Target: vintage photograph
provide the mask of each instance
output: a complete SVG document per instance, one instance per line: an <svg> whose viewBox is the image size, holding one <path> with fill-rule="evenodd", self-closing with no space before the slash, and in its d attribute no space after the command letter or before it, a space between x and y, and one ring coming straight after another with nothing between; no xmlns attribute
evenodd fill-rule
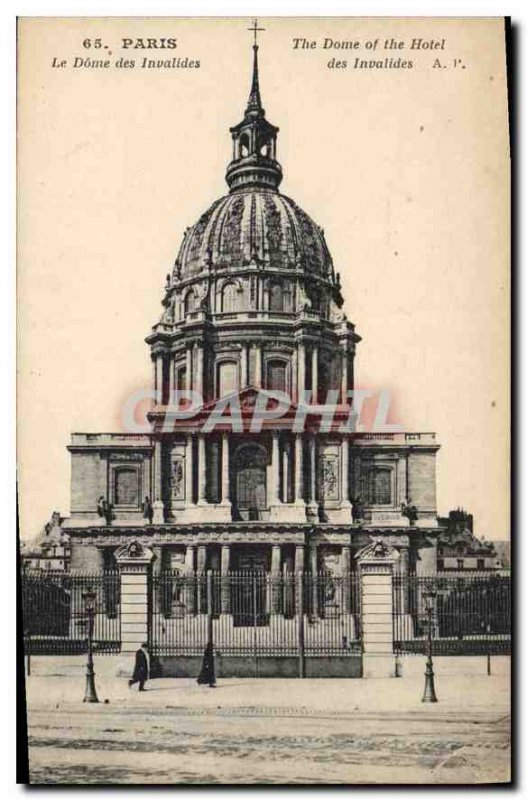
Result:
<svg viewBox="0 0 527 800"><path fill-rule="evenodd" d="M24 18L18 24L18 389L19 570L30 784L197 784L212 785L485 784L510 782L511 555L510 550L510 157L506 20L502 18Z"/></svg>

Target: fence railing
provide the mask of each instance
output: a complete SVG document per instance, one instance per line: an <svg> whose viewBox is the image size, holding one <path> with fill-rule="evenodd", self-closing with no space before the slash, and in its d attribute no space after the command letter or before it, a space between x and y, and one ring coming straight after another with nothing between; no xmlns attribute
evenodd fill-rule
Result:
<svg viewBox="0 0 527 800"><path fill-rule="evenodd" d="M86 594L91 593L95 594L93 633L93 648L95 652L106 653L119 652L121 644L120 615L120 576L118 572L91 574L80 574L57 572L25 572L22 578L22 609L25 645L26 652L33 654L70 654L81 653L86 650L87 631Z"/></svg>
<svg viewBox="0 0 527 800"><path fill-rule="evenodd" d="M510 654L511 645L511 588L509 576L478 573L472 575L456 576L393 576L393 623L394 653L425 653L430 629L434 653L449 655Z"/></svg>
<svg viewBox="0 0 527 800"><path fill-rule="evenodd" d="M211 633L216 651L226 656L278 657L283 656L316 656L343 657L361 654L362 647L360 575L356 572L343 575L282 572L185 573L171 571L150 575L148 587L148 639L155 655L201 655ZM434 653L455 655L508 654L511 649L511 584L509 576L486 574L455 576L403 576L396 574L393 578L393 649L396 654L425 653L430 630ZM36 654L71 654L84 652L86 648L86 593L95 593L93 644L95 653L119 653L121 645L121 580L118 572L90 574L27 572L22 575L22 609L26 652Z"/></svg>
<svg viewBox="0 0 527 800"><path fill-rule="evenodd" d="M325 573L314 575L286 572L276 574L259 572L199 573L186 574L175 571L151 576L151 606L150 645L155 655L201 655L211 629L216 650L225 655L295 656L300 655L352 655L360 652L360 592L358 576L354 574L342 576ZM208 624L208 614L213 618Z"/></svg>

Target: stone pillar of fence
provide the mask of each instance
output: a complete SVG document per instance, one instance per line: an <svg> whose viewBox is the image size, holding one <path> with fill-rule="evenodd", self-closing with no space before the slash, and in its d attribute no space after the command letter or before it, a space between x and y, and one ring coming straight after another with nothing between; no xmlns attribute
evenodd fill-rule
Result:
<svg viewBox="0 0 527 800"><path fill-rule="evenodd" d="M394 677L393 634L393 593L392 589L394 564L400 556L397 550L381 542L364 547L357 555L360 578L361 604L361 621L363 648L363 677Z"/></svg>
<svg viewBox="0 0 527 800"><path fill-rule="evenodd" d="M148 575L151 563L154 556L153 551L135 540L121 547L114 553L121 577L121 653L134 652L148 639Z"/></svg>

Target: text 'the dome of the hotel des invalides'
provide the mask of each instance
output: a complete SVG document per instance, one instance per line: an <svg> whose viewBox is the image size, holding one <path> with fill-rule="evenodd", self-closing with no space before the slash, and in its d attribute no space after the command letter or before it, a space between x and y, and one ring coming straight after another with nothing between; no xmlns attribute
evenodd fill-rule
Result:
<svg viewBox="0 0 527 800"><path fill-rule="evenodd" d="M230 193L213 203L186 232L165 291L162 316L146 340L150 348L155 402L149 414L151 433L73 434L70 447L72 462L71 514L65 525L71 537L71 569L98 570L113 566L113 552L131 540L147 544L155 554L152 570L324 570L339 573L355 569L355 554L366 545L379 539L399 549L398 570L429 574L435 571L436 537L435 458L438 447L433 433L357 433L349 423L349 392L353 389L355 351L360 338L342 310L341 287L321 228L290 198L280 193L282 169L276 157L278 129L266 119L259 88L258 47L255 43L251 89L243 120L231 129L233 153L225 175ZM176 389L193 391L204 399L199 410L166 426L166 408ZM304 390L311 390L311 404L323 403L332 389L338 406L330 430L321 430L321 415L298 412ZM264 391L281 392L291 399L290 407L278 416L277 402ZM114 507L110 518L100 515L101 497ZM268 412L259 429L255 411L259 405ZM145 497L152 507L145 513Z"/></svg>

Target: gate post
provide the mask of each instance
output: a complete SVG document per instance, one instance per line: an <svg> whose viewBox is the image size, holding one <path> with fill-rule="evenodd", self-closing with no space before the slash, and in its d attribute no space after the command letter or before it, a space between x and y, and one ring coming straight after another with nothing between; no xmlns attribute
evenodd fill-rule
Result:
<svg viewBox="0 0 527 800"><path fill-rule="evenodd" d="M134 652L148 639L149 627L149 612L148 581L150 564L154 556L153 551L135 540L117 549L115 556L121 578L121 653Z"/></svg>
<svg viewBox="0 0 527 800"><path fill-rule="evenodd" d="M393 565L400 556L396 549L381 542L377 542L362 549L357 555L360 578L361 606L361 624L363 648L363 677L395 677L393 646L393 597L392 593Z"/></svg>

